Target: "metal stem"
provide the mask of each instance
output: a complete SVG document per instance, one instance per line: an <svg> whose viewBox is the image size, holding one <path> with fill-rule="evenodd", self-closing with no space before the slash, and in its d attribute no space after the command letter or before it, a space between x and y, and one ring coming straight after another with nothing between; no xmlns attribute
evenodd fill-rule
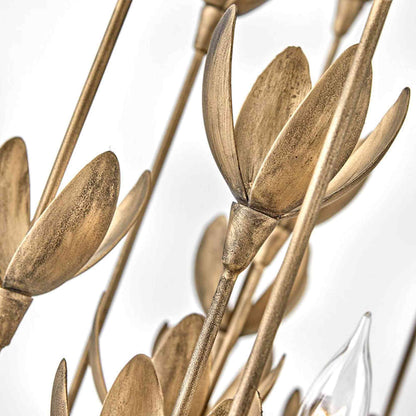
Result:
<svg viewBox="0 0 416 416"><path fill-rule="evenodd" d="M63 140L41 198L32 222L36 221L56 195L69 162L94 99L121 30L123 24L131 4L132 0L118 0L111 18L84 86Z"/></svg>
<svg viewBox="0 0 416 416"><path fill-rule="evenodd" d="M126 265L130 255L144 216L146 212L168 152L172 142L180 120L203 59L204 53L196 49L186 78L171 117L166 131L161 143L152 168L152 184L149 198L142 212L135 225L130 231L124 244L117 263L106 291L104 302L102 317L102 323L99 331L101 331L111 306ZM71 385L69 393L69 407L72 408L77 396L88 365L88 356L90 341L90 336L86 344L78 365L76 373Z"/></svg>
<svg viewBox="0 0 416 416"><path fill-rule="evenodd" d="M276 278L270 299L261 322L256 340L228 416L242 416L247 415L249 410L268 356L271 350L274 339L282 319L293 284L304 254L329 182L332 176L333 166L340 147L348 130L351 119L351 115L357 103L363 81L367 75L375 49L391 4L391 0L375 0L368 19L362 38L354 59L342 94L310 183L285 257L281 268Z"/></svg>
<svg viewBox="0 0 416 416"><path fill-rule="evenodd" d="M411 359L413 351L415 347L416 343L416 321L415 321L412 332L407 345L406 350L404 355L392 389L388 400L386 408L384 412L384 416L390 416L395 405L398 394L404 379L405 374Z"/></svg>
<svg viewBox="0 0 416 416"><path fill-rule="evenodd" d="M200 334L191 358L175 407L171 416L187 416L190 411L193 397L201 375L205 369L215 340L231 294L238 274L224 270L219 282L211 305L206 317Z"/></svg>

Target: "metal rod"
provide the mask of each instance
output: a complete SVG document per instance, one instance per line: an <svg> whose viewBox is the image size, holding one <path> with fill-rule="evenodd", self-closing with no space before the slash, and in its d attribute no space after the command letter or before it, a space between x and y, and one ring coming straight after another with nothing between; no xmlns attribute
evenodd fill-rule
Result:
<svg viewBox="0 0 416 416"><path fill-rule="evenodd" d="M395 405L397 397L404 379L405 374L410 362L412 355L414 349L416 344L416 321L415 321L412 332L407 345L405 353L402 359L400 367L395 379L394 384L389 396L386 408L384 412L384 416L390 416Z"/></svg>
<svg viewBox="0 0 416 416"><path fill-rule="evenodd" d="M217 335L233 288L238 274L224 270L219 282L212 302L194 350L177 400L171 416L184 416L189 414L192 405L192 401L200 376L204 370Z"/></svg>
<svg viewBox="0 0 416 416"><path fill-rule="evenodd" d="M134 227L129 233L124 244L117 263L107 288L103 307L102 322L100 326L99 332L101 332L118 287L126 265L130 255L144 216L146 212L151 198L167 155L186 104L200 67L204 56L204 52L196 50L193 58L186 78L171 117L166 131L161 143L152 168L152 181L149 199L146 203L141 215L138 219ZM70 409L73 407L88 366L88 354L90 342L90 336L87 341L82 355L78 364L77 370L69 391L69 405Z"/></svg>
<svg viewBox="0 0 416 416"><path fill-rule="evenodd" d="M304 254L307 248L309 239L315 224L320 207L333 171L334 161L343 142L351 120L351 115L357 103L363 81L367 75L375 49L391 4L391 0L375 0L349 73L346 83L311 180L285 257L281 268L276 278L270 298L261 322L256 340L229 412L229 416L242 416L247 415L249 410L268 356L271 350L275 336L282 320L290 293Z"/></svg>
<svg viewBox="0 0 416 416"><path fill-rule="evenodd" d="M131 4L132 0L118 0L111 18L84 86L76 106L47 182L32 222L36 221L56 195L69 162L94 99L117 40Z"/></svg>

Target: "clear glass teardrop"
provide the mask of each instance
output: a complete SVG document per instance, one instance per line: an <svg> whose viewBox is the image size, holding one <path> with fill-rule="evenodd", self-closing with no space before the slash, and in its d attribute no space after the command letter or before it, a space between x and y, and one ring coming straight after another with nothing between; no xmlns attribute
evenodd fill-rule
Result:
<svg viewBox="0 0 416 416"><path fill-rule="evenodd" d="M336 356L329 362L311 386L299 410L298 416L368 416L371 397L371 367L369 349L369 338L371 323L371 313L366 313L362 318L352 337Z"/></svg>

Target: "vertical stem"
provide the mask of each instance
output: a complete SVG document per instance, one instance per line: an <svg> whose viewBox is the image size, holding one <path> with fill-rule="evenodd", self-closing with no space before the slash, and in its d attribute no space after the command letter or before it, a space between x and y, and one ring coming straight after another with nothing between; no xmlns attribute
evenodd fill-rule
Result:
<svg viewBox="0 0 416 416"><path fill-rule="evenodd" d="M161 143L152 168L152 183L149 198L145 205L141 215L134 226L129 232L121 252L117 263L106 291L104 302L102 317L102 322L100 326L100 333L105 322L126 265L130 255L144 216L147 210L151 196L152 196L163 165L166 159L168 151L171 145L180 120L203 59L204 53L198 50L196 50L187 75L170 120L166 131ZM70 409L73 407L88 366L88 356L90 341L90 336L87 341L80 359L75 376L70 387L69 396L69 405Z"/></svg>
<svg viewBox="0 0 416 416"><path fill-rule="evenodd" d="M402 361L392 389L390 394L386 408L384 412L384 416L390 416L394 407L397 397L405 376L407 368L410 362L411 357L416 344L416 320L413 327L412 333L409 339L405 353L402 359Z"/></svg>
<svg viewBox="0 0 416 416"><path fill-rule="evenodd" d="M283 264L276 278L271 296L260 325L256 340L228 416L242 416L248 414L255 393L268 356L272 347L275 336L282 320L289 296L319 212L320 207L333 171L334 161L343 142L351 121L351 116L357 103L363 81L367 75L375 49L391 4L391 0L375 0L349 73L337 108L303 202Z"/></svg>
<svg viewBox="0 0 416 416"><path fill-rule="evenodd" d="M188 416L196 388L201 375L205 368L222 321L233 288L238 274L225 270L219 282L212 302L204 323L189 364L172 416Z"/></svg>
<svg viewBox="0 0 416 416"><path fill-rule="evenodd" d="M211 381L210 390L207 399L207 404L215 387L229 354L239 337L247 320L251 307L254 294L264 270L264 267L260 264L253 262L249 269L247 276L228 325L224 337L215 357L214 358L211 370Z"/></svg>
<svg viewBox="0 0 416 416"><path fill-rule="evenodd" d="M58 153L35 214L33 221L36 221L52 200L55 197L84 124L112 53L132 1L133 0L118 0L111 18L84 86L76 106L62 143Z"/></svg>
<svg viewBox="0 0 416 416"><path fill-rule="evenodd" d="M337 35L335 35L331 47L329 51L323 72L324 72L330 67L333 62L339 47L341 39L341 37Z"/></svg>

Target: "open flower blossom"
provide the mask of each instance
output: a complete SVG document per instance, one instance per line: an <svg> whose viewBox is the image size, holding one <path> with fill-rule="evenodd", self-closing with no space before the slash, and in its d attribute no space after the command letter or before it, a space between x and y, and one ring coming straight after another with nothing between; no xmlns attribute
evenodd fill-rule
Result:
<svg viewBox="0 0 416 416"><path fill-rule="evenodd" d="M231 87L231 69L233 38L236 14L236 6L231 6L226 12L214 32L206 63L203 93L203 107L205 126L210 147L220 171L238 202L273 218L281 218L295 215L302 202L340 97L357 47L349 47L325 73L312 90L307 59L300 48L290 47L277 56L259 77L245 101L235 126L233 121ZM352 115L351 126L334 165L333 177L324 200L324 205L332 202L362 182L384 155L399 131L407 112L410 91L406 88L373 132L364 140L358 141L364 124L370 99L372 75L370 70L361 89L359 101Z"/></svg>
<svg viewBox="0 0 416 416"><path fill-rule="evenodd" d="M107 394L100 396L103 401L101 416L169 416L172 411L190 360L192 352L203 324L203 316L193 314L185 317L177 326L170 328L165 324L156 338L151 358L144 355L137 355L130 360L120 373ZM52 395L51 416L69 416L68 408L66 378L66 363L62 360L56 375ZM261 416L261 404L267 397L279 376L283 363L282 358L276 367L272 369L270 360L262 378L259 390L250 412L250 416ZM211 367L211 360L198 386L190 416L201 416L205 414L205 406L209 390L211 377L210 373ZM231 383L214 405L210 415L221 415L220 411L228 409L239 382L240 372ZM216 357L214 349L212 358Z"/></svg>
<svg viewBox="0 0 416 416"><path fill-rule="evenodd" d="M111 152L105 152L86 165L50 204L38 219L30 224L30 197L29 174L26 147L22 139L13 137L0 148L0 198L2 205L0 212L0 228L2 232L0 243L0 349L8 345L32 300L32 296L43 294L56 288L75 276L88 269L105 256L123 237L134 223L147 199L150 186L150 172L145 172L117 209L120 179L120 171L117 157Z"/></svg>

